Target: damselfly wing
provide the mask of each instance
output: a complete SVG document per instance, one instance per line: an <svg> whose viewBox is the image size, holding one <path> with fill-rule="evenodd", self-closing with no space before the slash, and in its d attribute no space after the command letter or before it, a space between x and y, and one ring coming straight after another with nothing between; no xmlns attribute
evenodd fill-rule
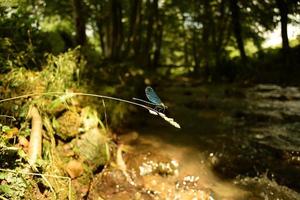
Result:
<svg viewBox="0 0 300 200"><path fill-rule="evenodd" d="M152 87L148 86L145 88L145 92L146 96L150 102L152 102L154 105L162 107L164 109L166 109L167 108L158 96Z"/></svg>
<svg viewBox="0 0 300 200"><path fill-rule="evenodd" d="M139 101L149 104L151 104L158 107L162 108L163 110L167 108L163 103L156 93L152 87L148 86L145 88L145 92L147 99L150 101L141 100L143 99L134 98L132 99Z"/></svg>
<svg viewBox="0 0 300 200"><path fill-rule="evenodd" d="M145 91L146 97L147 97L149 101L156 105L161 105L163 104L161 100L155 92L153 88L149 86L148 85L145 89Z"/></svg>

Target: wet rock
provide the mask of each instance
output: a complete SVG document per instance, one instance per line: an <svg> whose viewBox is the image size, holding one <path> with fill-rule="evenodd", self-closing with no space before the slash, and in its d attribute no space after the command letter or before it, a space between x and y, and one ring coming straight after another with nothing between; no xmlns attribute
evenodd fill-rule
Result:
<svg viewBox="0 0 300 200"><path fill-rule="evenodd" d="M108 161L110 156L109 143L110 140L105 130L97 128L93 128L88 131L82 135L81 135L79 139L76 139L72 142L74 142L74 150L79 157L83 160L88 163L91 168L91 169L95 169L99 167L101 165L105 165L107 161Z"/></svg>
<svg viewBox="0 0 300 200"><path fill-rule="evenodd" d="M298 135L298 131L297 127L299 127L299 123L293 123L295 124L277 125L273 125L261 127L254 128L254 127L249 130L253 133L256 133L252 136L256 142L270 147L270 148L282 151L287 151L300 152L300 138L296 136Z"/></svg>
<svg viewBox="0 0 300 200"><path fill-rule="evenodd" d="M272 111L255 111L239 110L234 113L234 116L238 118L242 119L248 122L280 122L284 119L283 118L280 112Z"/></svg>
<svg viewBox="0 0 300 200"><path fill-rule="evenodd" d="M292 200L296 200L300 199L300 195L294 191L286 187L279 185L276 182L269 179L265 176L261 176L263 177L258 177L252 178L248 177L244 178L239 178L239 179L235 181L235 184L249 191L249 192L248 196L244 199L250 200L257 199L265 199Z"/></svg>
<svg viewBox="0 0 300 200"><path fill-rule="evenodd" d="M149 200L154 199L153 195L149 194L145 191L144 191L140 188L133 185L128 182L126 177L121 170L115 169L105 169L103 172L97 175L96 176L91 184L91 188L88 197L88 199L92 200L96 199L100 197L103 199L126 200L124 199L134 199Z"/></svg>
<svg viewBox="0 0 300 200"><path fill-rule="evenodd" d="M299 180L300 178L300 156L299 145L296 141L291 138L289 140L287 136L272 134L259 139L255 142L253 142L253 146L261 152L260 154L252 154L255 160L261 160L255 165L259 172L263 170L263 169L267 169L274 175L273 178L275 180L280 184L287 186L299 192L300 184ZM264 157L260 156L261 153Z"/></svg>
<svg viewBox="0 0 300 200"><path fill-rule="evenodd" d="M297 87L289 87L283 88L279 86L275 85L257 85L257 86L248 90L248 95L247 93L248 98L255 98L266 99L283 101L294 100L299 100L300 98L300 93Z"/></svg>
<svg viewBox="0 0 300 200"><path fill-rule="evenodd" d="M254 91L263 92L274 91L278 91L282 89L281 87L277 85L265 84L259 84L255 86L252 90Z"/></svg>
<svg viewBox="0 0 300 200"><path fill-rule="evenodd" d="M284 121L291 123L294 122L299 122L300 120L300 113L295 110L289 111L291 110L287 110L284 112L282 112L282 115L284 119ZM300 102L299 103L300 105Z"/></svg>

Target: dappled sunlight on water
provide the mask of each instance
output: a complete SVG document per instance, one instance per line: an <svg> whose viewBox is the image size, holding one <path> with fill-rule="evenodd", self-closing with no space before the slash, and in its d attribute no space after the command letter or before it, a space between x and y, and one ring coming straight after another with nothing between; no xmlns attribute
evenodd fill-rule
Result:
<svg viewBox="0 0 300 200"><path fill-rule="evenodd" d="M159 154L165 154L179 163L179 171L178 176L175 177L175 181L178 180L183 180L187 177L197 177L197 181L200 187L204 188L211 191L213 197L217 197L223 199L240 199L246 195L246 192L240 189L232 183L221 179L216 177L213 172L211 168L211 161L207 160L203 154L197 150L191 147L186 147L182 146L180 147L166 143L157 137L153 136L142 136L140 140L140 144L146 144L144 143L152 144L148 148L149 153L155 149L159 149ZM174 178L169 179L169 183L163 182L158 186L162 189L161 184L165 184L169 185L164 188L170 188L174 187Z"/></svg>

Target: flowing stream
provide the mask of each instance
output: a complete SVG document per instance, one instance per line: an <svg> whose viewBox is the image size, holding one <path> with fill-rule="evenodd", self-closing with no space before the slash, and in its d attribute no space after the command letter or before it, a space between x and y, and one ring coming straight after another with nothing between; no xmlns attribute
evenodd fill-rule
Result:
<svg viewBox="0 0 300 200"><path fill-rule="evenodd" d="M119 178L115 170L111 175L109 170L100 176L106 178L112 182L108 183L94 183L93 187L98 189L91 190L90 198L97 193L106 198L117 199L211 199L236 199L293 200L300 199L300 90L296 87L282 87L275 85L258 85L250 87L231 85L216 85L197 86L182 83L171 87L166 86L157 92L169 108L166 113L181 125L182 129L176 129L158 117L143 113L137 112L133 114L134 123L141 126L120 136L120 141L126 146L122 152L125 169L120 169ZM124 170L129 178L124 178Z"/></svg>

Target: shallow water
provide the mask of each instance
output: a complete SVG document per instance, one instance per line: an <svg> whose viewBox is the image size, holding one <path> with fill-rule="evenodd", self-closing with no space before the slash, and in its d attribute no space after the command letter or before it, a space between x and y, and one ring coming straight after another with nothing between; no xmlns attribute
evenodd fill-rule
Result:
<svg viewBox="0 0 300 200"><path fill-rule="evenodd" d="M223 86L194 86L178 85L174 87L166 87L158 92L169 108L167 115L172 117L183 127L179 130L172 127L161 119L145 115L139 117L142 126L138 130L139 138L133 146L139 150L144 142L152 145L143 146L143 151L154 151L158 154L167 155L179 163L179 172L177 179L179 180L187 176L194 176L199 177L198 181L202 187L208 189L215 199L300 199L300 152L300 93L298 87L282 87L274 85L260 85L242 88L231 85Z"/></svg>

